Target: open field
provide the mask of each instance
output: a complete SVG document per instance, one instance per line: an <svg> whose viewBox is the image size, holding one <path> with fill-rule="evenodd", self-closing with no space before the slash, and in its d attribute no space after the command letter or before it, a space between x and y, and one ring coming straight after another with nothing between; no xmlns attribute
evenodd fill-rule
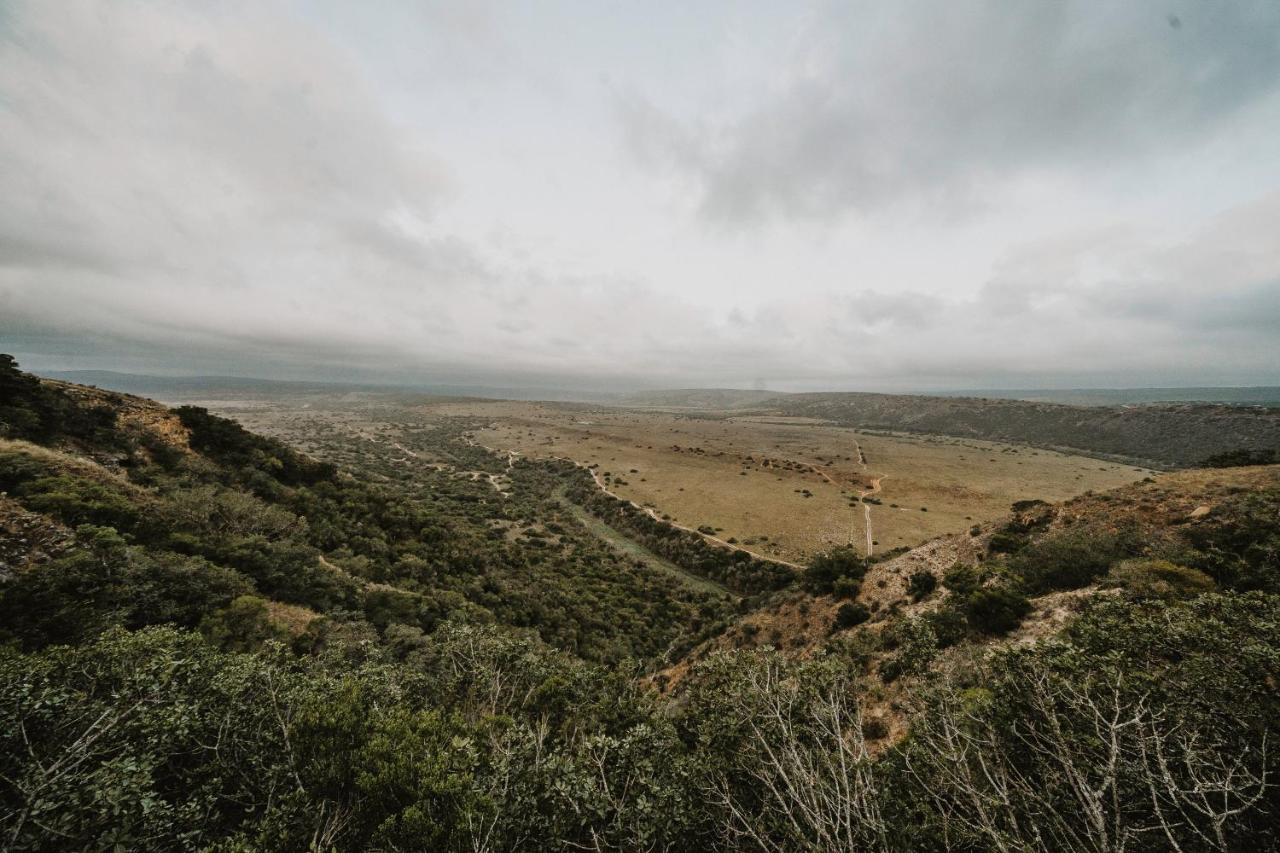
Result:
<svg viewBox="0 0 1280 853"><path fill-rule="evenodd" d="M1108 489L1150 474L1134 466L1023 446L949 437L873 433L830 424L811 418L705 412L675 413L534 402L316 396L269 406L207 401L253 428L279 437L340 464L367 467L376 457L402 473L445 465L473 478L488 478L498 494L505 492L504 478L460 468L428 435L455 417L478 424L472 439L503 457L509 451L531 459L561 457L592 466L599 481L610 491L653 510L658 515L769 557L802 563L815 553L843 543L876 553L921 542L1002 516L1017 499L1061 500L1090 490Z"/></svg>
<svg viewBox="0 0 1280 853"><path fill-rule="evenodd" d="M593 466L610 490L681 524L705 530L769 556L797 562L834 545L849 544L878 551L911 545L1003 515L1013 501L1031 499L1060 500L1090 490L1111 488L1148 475L1145 469L1078 456L999 443L941 437L871 434L801 418L692 415L517 402L455 401L427 405L421 410L426 417L461 416L486 419L490 426L475 432L476 442L500 452L513 451L529 458L562 457Z"/></svg>

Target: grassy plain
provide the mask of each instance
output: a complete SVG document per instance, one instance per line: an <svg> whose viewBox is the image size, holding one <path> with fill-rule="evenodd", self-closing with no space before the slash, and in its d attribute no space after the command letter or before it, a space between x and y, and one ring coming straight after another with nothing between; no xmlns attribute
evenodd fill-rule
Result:
<svg viewBox="0 0 1280 853"><path fill-rule="evenodd" d="M453 401L424 406L424 415L481 417L490 423L474 435L477 442L501 452L511 450L531 458L565 457L598 468L612 491L691 527L702 527L770 556L799 561L840 543L866 548L866 514L859 499L864 494L881 503L869 506L875 551L913 545L1005 514L1013 501L1029 499L1061 500L1086 491L1112 488L1148 475L1148 470L1091 458L1020 446L944 437L872 434L801 418L741 417L592 408L521 402Z"/></svg>

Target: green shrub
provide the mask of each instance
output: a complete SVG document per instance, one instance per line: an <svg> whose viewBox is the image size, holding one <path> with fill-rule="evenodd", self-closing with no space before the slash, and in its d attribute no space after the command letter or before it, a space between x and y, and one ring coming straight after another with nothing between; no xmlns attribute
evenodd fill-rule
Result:
<svg viewBox="0 0 1280 853"><path fill-rule="evenodd" d="M962 606L943 606L927 614L923 618L935 634L939 648L947 648L956 644L964 639L968 632L968 622Z"/></svg>
<svg viewBox="0 0 1280 853"><path fill-rule="evenodd" d="M1076 589L1086 586L1106 573L1114 563L1127 556L1133 556L1137 549L1127 538L1111 532L1086 529L1072 529L1049 534L1023 548L1009 558L1009 566L1024 582L1028 590L1034 594L1063 589Z"/></svg>
<svg viewBox="0 0 1280 853"><path fill-rule="evenodd" d="M847 576L837 578L832 586L832 593L836 598L845 599L850 599L856 597L860 591L861 583L859 579Z"/></svg>
<svg viewBox="0 0 1280 853"><path fill-rule="evenodd" d="M1214 580L1201 571L1162 560L1146 559L1129 559L1121 562L1111 568L1106 578L1109 583L1123 587L1136 596L1147 598L1185 598L1215 590Z"/></svg>
<svg viewBox="0 0 1280 853"><path fill-rule="evenodd" d="M1004 531L997 531L989 538L989 548L992 553L1012 553L1021 549L1026 543L1026 537L1021 535Z"/></svg>
<svg viewBox="0 0 1280 853"><path fill-rule="evenodd" d="M1270 487L1232 495L1218 504L1208 519L1187 527L1185 536L1200 553L1178 561L1206 571L1221 587L1245 591L1259 590L1280 594L1280 488Z"/></svg>
<svg viewBox="0 0 1280 853"><path fill-rule="evenodd" d="M918 602L929 596L937 588L937 578L932 572L926 569L915 571L909 576L907 589L913 600Z"/></svg>
<svg viewBox="0 0 1280 853"><path fill-rule="evenodd" d="M1280 462L1280 447L1270 449L1242 449L1224 452L1210 456L1201 463L1201 467L1216 468L1241 467L1246 466L1275 464Z"/></svg>
<svg viewBox="0 0 1280 853"><path fill-rule="evenodd" d="M882 661L879 670L882 680L890 682L903 675L912 675L924 672L936 656L939 648L937 638L927 621L919 618L909 618L901 621L885 632L886 643L896 650L894 655Z"/></svg>
<svg viewBox="0 0 1280 853"><path fill-rule="evenodd" d="M977 570L971 566L957 563L944 573L943 584L949 591L960 598L964 598L980 587L981 579Z"/></svg>
<svg viewBox="0 0 1280 853"><path fill-rule="evenodd" d="M200 625L200 631L211 644L225 651L249 651L257 648L269 639L282 639L284 635L270 620L267 602L257 596L243 595L233 600L228 606L206 616Z"/></svg>
<svg viewBox="0 0 1280 853"><path fill-rule="evenodd" d="M842 546L816 556L800 579L801 587L815 595L830 594L834 591L836 582L844 577L860 582L867 570L867 561L851 547Z"/></svg>
<svg viewBox="0 0 1280 853"><path fill-rule="evenodd" d="M832 628L833 632L850 628L866 622L870 617L870 613L866 606L859 602L842 604L837 610Z"/></svg>
<svg viewBox="0 0 1280 853"><path fill-rule="evenodd" d="M1032 609L1030 602L1024 595L1007 587L990 587L977 590L968 596L965 606L965 613L970 627L979 632L991 634L1004 634L1017 628L1023 619Z"/></svg>
<svg viewBox="0 0 1280 853"><path fill-rule="evenodd" d="M153 553L128 545L113 528L82 525L76 530L76 547L55 559L20 572L11 582L0 587L0 632L17 640L25 649L87 641L110 627L121 626L132 629L164 623L193 628L206 613L253 589L249 581L234 571L199 559L164 552Z"/></svg>

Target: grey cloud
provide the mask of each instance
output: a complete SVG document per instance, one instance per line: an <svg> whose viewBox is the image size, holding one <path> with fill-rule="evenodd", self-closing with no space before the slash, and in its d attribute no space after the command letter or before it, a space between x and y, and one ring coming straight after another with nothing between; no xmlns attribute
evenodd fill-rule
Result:
<svg viewBox="0 0 1280 853"><path fill-rule="evenodd" d="M918 198L954 204L972 203L993 183L1036 168L1131 169L1133 156L1177 151L1211 137L1231 114L1275 92L1280 75L1280 6L1269 0L1221 4L1181 1L1162 8L1148 3L1100 4L1080 1L1057 3L859 3L838 6L817 17L788 66L777 70L785 82L757 98L754 107L715 118L684 121L631 92L619 100L625 138L644 164L660 164L692 180L701 191L701 213L713 220L742 223L777 217L828 218ZM1181 26L1170 27L1167 16L1175 14Z"/></svg>
<svg viewBox="0 0 1280 853"><path fill-rule="evenodd" d="M146 359L154 368L263 373L282 365L295 376L554 377L619 384L745 384L901 387L1087 372L1180 370L1192 382L1215 347L1229 353L1244 375L1274 374L1279 349L1280 195L1236 208L1174 247L1153 245L1135 229L1100 227L1006 251L983 288L928 289L928 282L780 279L770 296L705 286L717 254L689 258L697 271L673 283L655 281L605 257L568 270L487 239L489 221L448 215L468 189L423 131L395 123L361 62L283 5L245 1L227 4L15 3L0 24L0 346L45 355L54 367L74 367L69 355ZM775 215L826 216L935 191L959 194L984 175L1190 143L1274 84L1275 5L1177 6L1181 29L1137 5L1086 14L1082 6L938 6L879 6L816 23L777 89L740 114L678 121L636 94L619 107L639 157L694 181L708 215L736 221ZM642 251L667 252L672 232L630 215L622 189L592 214L634 232ZM488 20L456 22L446 13L431 38L456 25L498 51ZM592 162L580 180L596 182L613 174ZM749 260L759 248L745 238L738 244ZM688 246L670 246L674 270Z"/></svg>

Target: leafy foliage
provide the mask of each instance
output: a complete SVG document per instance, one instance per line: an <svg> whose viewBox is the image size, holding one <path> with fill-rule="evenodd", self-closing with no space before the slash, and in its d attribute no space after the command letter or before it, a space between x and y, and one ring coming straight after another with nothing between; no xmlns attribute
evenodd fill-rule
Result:
<svg viewBox="0 0 1280 853"><path fill-rule="evenodd" d="M753 556L741 550L731 550L711 545L699 534L678 528L657 519L630 503L601 492L586 472L566 463L561 466L562 475L569 481L568 497L615 528L633 537L655 553L670 560L693 574L713 580L741 594L750 595L782 589L794 581L794 572L787 566Z"/></svg>
<svg viewBox="0 0 1280 853"><path fill-rule="evenodd" d="M843 598L857 595L859 585L867 570L867 561L851 547L841 546L820 554L813 559L801 579L801 585L807 591L815 595L835 593L838 584Z"/></svg>
<svg viewBox="0 0 1280 853"><path fill-rule="evenodd" d="M969 625L976 631L993 634L1004 634L1017 628L1023 619L1032 609L1029 600L1019 592L1003 586L994 586L976 590L965 600L964 609Z"/></svg>
<svg viewBox="0 0 1280 853"><path fill-rule="evenodd" d="M1008 558L1008 564L1012 572L1022 579L1029 594L1040 594L1054 590L1079 588L1089 584L1106 573L1113 564L1126 557L1134 556L1140 552L1140 542L1130 534L1097 529L1069 528L1039 537Z"/></svg>
<svg viewBox="0 0 1280 853"><path fill-rule="evenodd" d="M0 484L14 504L66 534L46 555L0 574L0 845L6 849L249 850L858 850L1264 850L1279 846L1280 628L1280 489L1232 493L1198 523L1178 528L1175 564L1126 530L1023 528L1012 552L979 568L957 565L944 574L940 609L845 635L799 660L775 651L719 652L692 666L673 701L643 685L644 663L724 625L730 602L608 550L559 509L565 494L691 572L758 594L787 585L791 569L738 556L605 500L564 465L511 464L509 498L493 502L489 486L426 471L409 478L344 474L198 409L183 414L195 449L165 445L107 419L88 429L56 387L27 383L10 363L1 410L9 434L119 460L108 468L13 441L0 448ZM1031 646L939 655L969 634L1012 630L1028 611L1024 592L1069 587L1103 578L1128 592L1097 597L1060 637ZM817 594L856 592L867 565L854 551L838 549L817 559L799 582ZM502 463L458 440L461 424L430 436L437 448L479 471ZM883 744L892 727L862 709L887 697L909 711L909 736ZM316 611L305 627L288 630L275 617L285 601ZM871 614L858 602L840 604L836 629L859 625Z"/></svg>
<svg viewBox="0 0 1280 853"><path fill-rule="evenodd" d="M1280 463L1280 449L1270 448L1266 449L1242 449L1227 451L1210 456L1201 463L1202 467L1219 468L1238 467L1258 465L1267 465Z"/></svg>
<svg viewBox="0 0 1280 853"><path fill-rule="evenodd" d="M1189 597L1211 591L1216 587L1213 580L1201 571L1162 560L1146 559L1133 559L1124 561L1111 568L1107 576L1107 582L1121 586L1134 595L1142 597L1173 598Z"/></svg>

